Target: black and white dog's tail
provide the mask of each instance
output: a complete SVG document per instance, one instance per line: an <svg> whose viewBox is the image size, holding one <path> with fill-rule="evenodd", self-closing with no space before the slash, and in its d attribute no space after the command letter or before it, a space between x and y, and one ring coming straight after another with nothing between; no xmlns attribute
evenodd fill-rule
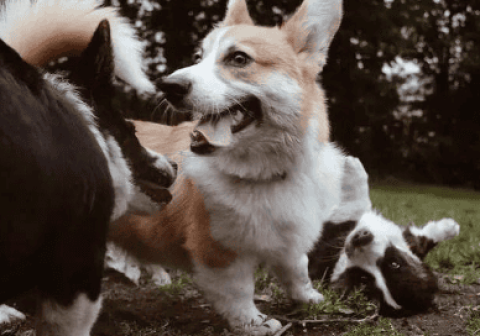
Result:
<svg viewBox="0 0 480 336"><path fill-rule="evenodd" d="M154 86L145 74L142 62L143 45L136 37L135 31L125 18L118 16L116 8L108 7L101 7L97 0L6 0L0 8L0 38L20 54L25 61L35 66L43 66L54 60L64 56L78 56L87 47L97 27L102 20L107 19L111 27L112 47L115 58L115 74L141 93L154 93Z"/></svg>

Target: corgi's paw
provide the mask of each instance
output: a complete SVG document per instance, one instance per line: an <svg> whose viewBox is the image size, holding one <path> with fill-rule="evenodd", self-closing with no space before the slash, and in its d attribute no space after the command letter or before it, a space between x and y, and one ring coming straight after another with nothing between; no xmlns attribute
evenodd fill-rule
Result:
<svg viewBox="0 0 480 336"><path fill-rule="evenodd" d="M437 242L438 242L451 239L459 235L460 230L460 226L457 222L450 218L445 218L435 222L435 230L438 232L435 232L434 237L436 241Z"/></svg>
<svg viewBox="0 0 480 336"><path fill-rule="evenodd" d="M9 306L3 304L1 305L0 306L0 325L5 324L9 324L19 320L25 320L26 316L22 313L15 309Z"/></svg>
<svg viewBox="0 0 480 336"><path fill-rule="evenodd" d="M250 323L238 324L232 329L237 335L260 336L264 336L273 335L279 331L282 327L281 323L275 319L268 319L267 315L258 313L256 317L250 319Z"/></svg>
<svg viewBox="0 0 480 336"><path fill-rule="evenodd" d="M324 296L316 290L313 288L309 288L311 289L304 290L301 292L296 292L292 297L293 300L298 302L310 304L316 304L320 303L324 301Z"/></svg>
<svg viewBox="0 0 480 336"><path fill-rule="evenodd" d="M158 265L148 265L149 266L146 266L147 271L151 274L152 278L152 280L156 285L161 287L167 285L171 284L172 282L171 278L168 272L162 267Z"/></svg>

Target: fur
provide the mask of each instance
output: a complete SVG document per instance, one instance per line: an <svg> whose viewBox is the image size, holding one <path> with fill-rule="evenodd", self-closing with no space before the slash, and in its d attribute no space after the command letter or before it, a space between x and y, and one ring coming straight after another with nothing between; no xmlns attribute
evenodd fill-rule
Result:
<svg viewBox="0 0 480 336"><path fill-rule="evenodd" d="M370 298L378 300L380 304L380 314L385 315L407 315L424 311L432 306L435 294L438 290L437 278L423 260L427 253L440 242L453 238L459 234L460 226L453 219L445 218L438 221L431 221L421 228L414 226L402 227L386 219L378 212L370 210L363 214L359 220L353 220L340 223L327 222L321 238L309 255L311 262L309 266L310 276L314 279L324 279L335 287L348 292L355 287L359 288L363 287ZM362 244L361 237L369 237Z"/></svg>
<svg viewBox="0 0 480 336"><path fill-rule="evenodd" d="M49 62L63 56L79 56L89 43L97 26L102 20L107 19L112 27L112 46L115 57L115 74L140 92L152 93L156 89L144 72L143 55L143 44L138 40L134 29L125 18L119 16L116 8L108 7L99 8L100 4L97 0L38 0L33 3L29 0L6 0L1 8L2 16L0 22L0 38L17 51L26 62L38 66L44 66Z"/></svg>
<svg viewBox="0 0 480 336"><path fill-rule="evenodd" d="M42 309L38 312L37 335L88 335L101 307L100 291L108 223L130 210L151 213L160 209L159 202L168 202L170 195L166 189L173 183L176 173L171 161L142 147L135 136L135 128L110 106L104 96L113 86L114 71L132 66L135 70L142 68L135 58L126 59L114 57L119 63L114 64L108 21L103 20L104 9L87 14L85 5L73 6L73 2L40 1L32 3L28 1L6 1L0 16L2 37L10 46L0 39L0 104L1 116L0 129L1 155L0 173L4 182L1 189L0 261L5 269L0 280L0 303L32 288L39 289ZM43 73L31 64L40 65L60 55L56 48L66 51L83 51L79 63L72 76L82 88L78 90L60 77ZM93 13L97 21L94 25L68 25L73 18L80 19ZM39 46L33 43L38 37L54 43ZM63 22L66 7L69 21L60 29L54 25ZM2 310L8 318L16 315L3 305ZM18 10L23 10L22 19L27 18L35 23L21 21ZM134 75L130 84L137 85ZM84 44L83 37L90 39ZM66 35L60 34L64 27Z"/></svg>
<svg viewBox="0 0 480 336"><path fill-rule="evenodd" d="M254 27L243 0L229 1L225 20L204 39L197 64L174 72L160 84L167 100L179 110L193 114L200 121L195 127L191 150L183 152L179 161L179 176L172 190L173 200L155 217L131 216L114 223L111 228L111 239L137 257L145 261L192 270L196 282L219 313L226 317L232 329L257 335L273 334L281 328L281 323L259 312L253 301L255 267L261 262L268 264L277 275L294 301L319 303L324 297L314 289L308 276L308 253L321 233L323 224L341 203L341 181L345 164L344 155L329 140L329 126L324 94L315 80L325 61L328 46L341 20L341 1L306 0L289 21L281 28ZM210 142L205 149L205 138Z"/></svg>

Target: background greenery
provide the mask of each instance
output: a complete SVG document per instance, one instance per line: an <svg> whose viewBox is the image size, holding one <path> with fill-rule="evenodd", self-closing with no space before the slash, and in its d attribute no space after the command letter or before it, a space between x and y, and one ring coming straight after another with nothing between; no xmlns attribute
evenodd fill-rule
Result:
<svg viewBox="0 0 480 336"><path fill-rule="evenodd" d="M478 97L480 92L480 0L345 0L343 21L330 49L329 61L319 80L327 91L334 140L343 146L353 155L360 157L370 173L381 177L392 175L417 181L449 185L461 185L480 189L480 105ZM106 0L120 6L123 14L136 23L142 37L148 42L149 74L156 79L190 63L194 48L217 21L222 20L226 6L226 0L158 0L154 2L143 0ZM283 18L293 12L302 0L247 0L250 12L258 24L267 25L280 24ZM181 121L174 118L167 119L160 108L155 111L128 97L116 98L131 115L141 118L173 123ZM389 74L381 70L387 65L395 68L398 58L415 63L420 72L412 75L405 71Z"/></svg>

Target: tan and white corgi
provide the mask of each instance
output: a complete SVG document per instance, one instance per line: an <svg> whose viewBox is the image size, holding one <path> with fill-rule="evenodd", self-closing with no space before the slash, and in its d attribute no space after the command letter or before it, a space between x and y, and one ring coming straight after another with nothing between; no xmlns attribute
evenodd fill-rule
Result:
<svg viewBox="0 0 480 336"><path fill-rule="evenodd" d="M255 27L247 9L245 0L230 0L224 21L209 33L196 56L196 64L173 73L159 84L169 102L178 110L192 113L199 122L194 127L190 151L184 152L179 161L179 176L173 188L173 201L155 217L132 216L124 218L111 227L111 238L119 245L144 261L184 268L193 272L195 281L220 314L226 317L232 329L257 335L273 334L281 328L281 323L261 313L254 304L254 270L260 262L268 264L284 285L294 301L319 303L324 297L314 289L308 276L308 253L321 233L323 223L327 221L341 201L341 186L345 157L329 140L329 127L324 94L316 79L325 63L328 47L340 23L342 12L341 0L306 0L292 17L281 27ZM162 138L170 140L165 134L158 134ZM165 149L152 148L166 154Z"/></svg>

